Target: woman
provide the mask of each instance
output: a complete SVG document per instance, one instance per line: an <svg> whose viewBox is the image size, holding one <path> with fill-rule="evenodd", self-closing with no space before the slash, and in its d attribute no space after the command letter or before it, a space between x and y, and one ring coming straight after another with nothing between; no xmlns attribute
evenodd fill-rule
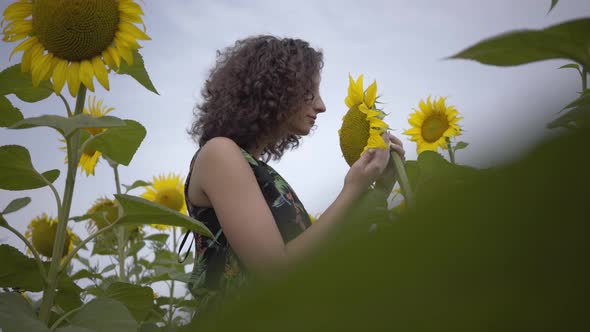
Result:
<svg viewBox="0 0 590 332"><path fill-rule="evenodd" d="M326 109L319 92L320 74L323 64L322 53L313 49L304 40L259 36L245 39L218 53L218 59L202 91L203 102L195 108L195 118L190 133L200 146L192 161L185 187L188 209L191 216L202 222L218 236L216 242L197 235L197 261L190 286L194 294L200 288L218 290L240 285L251 275L264 278L304 257L326 238L344 216L346 209L384 173L389 159L389 151L382 149L367 152L348 170L341 192L313 226L306 211L294 191L266 162L272 158L279 159L285 151L298 146L300 138L309 133L317 118ZM403 156L404 152L398 139L386 133L398 153Z"/></svg>

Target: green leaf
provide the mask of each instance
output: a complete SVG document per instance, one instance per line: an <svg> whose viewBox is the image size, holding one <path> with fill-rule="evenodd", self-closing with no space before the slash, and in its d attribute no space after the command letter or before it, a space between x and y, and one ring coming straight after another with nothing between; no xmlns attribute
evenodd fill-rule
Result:
<svg viewBox="0 0 590 332"><path fill-rule="evenodd" d="M50 182L55 181L59 175L59 170L53 170L40 174L34 169L31 160L30 155L27 149L21 146L15 145L0 146L0 189L11 190L23 190L39 188L47 186L45 179Z"/></svg>
<svg viewBox="0 0 590 332"><path fill-rule="evenodd" d="M132 120L124 120L127 125L120 127L110 128L105 131L104 132L92 137L87 142L85 148L87 150L96 150L101 152L107 157L123 165L128 166L144 138L145 138L146 132L145 128L137 122Z"/></svg>
<svg viewBox="0 0 590 332"><path fill-rule="evenodd" d="M590 43L590 18L584 18L563 23L540 30L525 30L508 32L482 41L450 57L454 59L470 59L485 64L500 66L512 66L525 64L537 61L553 59L569 59L590 68L590 54L588 50Z"/></svg>
<svg viewBox="0 0 590 332"><path fill-rule="evenodd" d="M559 0L551 0L551 5L549 10L548 13L552 11L553 9L557 4Z"/></svg>
<svg viewBox="0 0 590 332"><path fill-rule="evenodd" d="M155 203L139 197L123 194L117 194L116 198L123 208L124 212L119 222L120 224L139 225L159 224L164 225L183 227L190 229L198 233L212 238L214 237L210 230L202 223L190 217L176 211Z"/></svg>
<svg viewBox="0 0 590 332"><path fill-rule="evenodd" d="M143 323L140 328L139 331L140 332L159 332L164 331L154 323L150 322L148 323Z"/></svg>
<svg viewBox="0 0 590 332"><path fill-rule="evenodd" d="M143 241L136 241L138 242L134 242L130 247L127 253L127 256L133 256L137 254L145 245L145 242Z"/></svg>
<svg viewBox="0 0 590 332"><path fill-rule="evenodd" d="M469 143L468 143L461 141L459 142L455 145L454 150L455 151L462 149L464 149L468 147Z"/></svg>
<svg viewBox="0 0 590 332"><path fill-rule="evenodd" d="M157 233L148 236L144 238L144 240L157 242L164 243L166 242L169 236L168 234L162 233Z"/></svg>
<svg viewBox="0 0 590 332"><path fill-rule="evenodd" d="M101 272L101 274L104 274L113 270L116 268L116 264L110 264L104 268Z"/></svg>
<svg viewBox="0 0 590 332"><path fill-rule="evenodd" d="M20 68L20 64L15 65L7 68L0 73L0 95L14 94L23 101L33 103L45 99L53 93L53 88L51 83L47 80L40 83L38 87L33 87L31 74L22 72Z"/></svg>
<svg viewBox="0 0 590 332"><path fill-rule="evenodd" d="M144 320L154 305L154 291L149 287L144 287L127 283L119 282L115 282L108 287L104 296L111 298L120 302L126 306L133 316L135 320L139 322Z"/></svg>
<svg viewBox="0 0 590 332"><path fill-rule="evenodd" d="M4 218L2 214L0 214L0 227L5 227L9 224L8 223L5 218Z"/></svg>
<svg viewBox="0 0 590 332"><path fill-rule="evenodd" d="M23 119L23 116L19 109L13 106L11 102L4 96L0 94L0 128L4 127L8 127L19 121Z"/></svg>
<svg viewBox="0 0 590 332"><path fill-rule="evenodd" d="M571 64L567 64L560 67L557 69L563 69L570 68L578 70L579 73L580 71L580 69L578 64L576 63L569 63Z"/></svg>
<svg viewBox="0 0 590 332"><path fill-rule="evenodd" d="M37 317L30 304L25 299L23 296L17 293L0 293L0 331L5 332L19 332L23 331L32 332L49 332L49 328L40 320Z"/></svg>
<svg viewBox="0 0 590 332"><path fill-rule="evenodd" d="M14 200L10 202L2 212L2 214L7 214L18 211L26 206L31 202L31 198L29 197L22 197L24 198L19 198Z"/></svg>
<svg viewBox="0 0 590 332"><path fill-rule="evenodd" d="M34 292L42 291L43 287L43 281L37 265L34 259L26 256L17 249L6 244L2 244L0 247L0 260L2 267L0 270L0 287L12 287Z"/></svg>
<svg viewBox="0 0 590 332"><path fill-rule="evenodd" d="M574 107L558 118L547 125L547 128L552 129L559 127L572 128L590 128L590 104L587 104Z"/></svg>
<svg viewBox="0 0 590 332"><path fill-rule="evenodd" d="M148 186L152 185L152 183L141 180L137 180L130 185L126 185L124 184L121 186L125 187L126 191L125 193L126 193L136 188Z"/></svg>
<svg viewBox="0 0 590 332"><path fill-rule="evenodd" d="M582 95L569 104L564 107L561 111L571 108L577 107L580 106L590 105L590 90L586 90L581 94Z"/></svg>
<svg viewBox="0 0 590 332"><path fill-rule="evenodd" d="M56 329L57 332L81 331L96 332L123 332L136 331L138 328L138 324L133 318L128 309L121 303L115 300L108 298L96 298L86 304L76 313L71 317L70 321L71 325L67 327Z"/></svg>
<svg viewBox="0 0 590 332"><path fill-rule="evenodd" d="M110 116L104 116L96 118L88 114L80 114L70 118L54 115L45 115L31 118L27 118L16 123L9 128L12 129L24 129L36 127L49 127L55 129L65 137L69 136L77 130L84 128L109 128L126 126L126 123L122 120L116 117Z"/></svg>
<svg viewBox="0 0 590 332"><path fill-rule="evenodd" d="M92 272L86 269L81 269L83 270L80 270L71 276L71 279L74 280L78 280L87 278L88 279L98 279L102 280L102 276L100 274Z"/></svg>
<svg viewBox="0 0 590 332"><path fill-rule="evenodd" d="M69 276L63 274L61 278L58 283L58 287L55 300L55 304L59 305L63 310L67 312L80 307L83 304L80 297L82 290L79 286L74 283Z"/></svg>
<svg viewBox="0 0 590 332"><path fill-rule="evenodd" d="M125 74L129 75L142 85L147 89L157 94L159 94L150 79L145 67L143 59L140 53L136 49L133 52L133 64L129 65L124 61L121 62L121 65L118 71L119 74Z"/></svg>

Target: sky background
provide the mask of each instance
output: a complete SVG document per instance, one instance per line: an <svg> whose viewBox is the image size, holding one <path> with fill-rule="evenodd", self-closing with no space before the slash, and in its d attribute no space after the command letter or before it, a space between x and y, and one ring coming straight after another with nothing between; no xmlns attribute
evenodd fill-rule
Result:
<svg viewBox="0 0 590 332"><path fill-rule="evenodd" d="M409 128L407 118L420 100L429 96L444 96L466 118L460 122L465 131L461 140L471 143L469 148L457 152L457 162L481 168L501 164L523 153L540 138L558 132L545 129L546 124L556 117L556 111L575 98L580 88L580 77L572 70L556 70L567 61L546 61L523 66L506 68L487 66L472 61L444 59L483 39L511 30L541 28L571 19L590 16L589 0L562 0L549 15L550 0L511 0L483 1L479 0L317 1L238 1L234 0L198 1L146 1L141 4L145 12L144 19L151 41L143 42L142 54L148 71L160 95L149 92L128 76L109 75L111 91L105 91L97 84L96 96L115 109L111 115L140 122L147 128L147 135L129 167L120 167L121 182L127 185L138 179L149 180L155 175L172 172L185 176L196 146L186 132L193 120L192 108L200 101L200 90L215 59L216 50L232 45L237 39L260 34L300 38L323 50L325 63L320 91L328 110L316 120L317 128L303 140L299 149L286 153L280 163L270 163L289 182L311 214L321 213L333 200L340 190L348 168L339 149L337 132L346 109L343 101L347 91L348 75L365 74L366 86L376 78L385 112L390 113L385 120L404 143L407 160L416 159L416 145L400 133ZM38 170L60 169L63 173L56 182L59 190L63 189L66 169L58 133L51 129L6 130L0 128L0 145L17 144L27 147ZM111 168L102 160L96 168L96 176L79 175L71 215L83 215L97 197L112 195L116 190ZM5 218L23 233L31 219L44 212L56 217L57 213L50 189L43 188L33 191L15 192L0 190L0 210L16 197L31 196L32 204ZM26 117L48 114L66 115L62 102L55 95L37 104L29 104L8 96ZM9 53L18 44L0 42L0 67L4 68L20 62L20 53L9 62ZM0 243L8 243L24 251L24 245L4 229L0 229ZM84 225L76 224L73 229L83 237L86 233ZM12 1L0 0L1 11Z"/></svg>

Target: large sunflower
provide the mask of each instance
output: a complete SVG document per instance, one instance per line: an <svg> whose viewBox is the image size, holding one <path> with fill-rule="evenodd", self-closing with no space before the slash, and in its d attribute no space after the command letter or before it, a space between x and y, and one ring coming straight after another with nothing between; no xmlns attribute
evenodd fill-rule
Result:
<svg viewBox="0 0 590 332"><path fill-rule="evenodd" d="M405 131L404 134L410 136L410 140L417 142L417 153L419 154L424 151L436 151L440 148L447 149L447 140L461 134L461 129L457 122L463 118L458 116L458 112L454 106L446 105L446 99L441 97L432 101L429 96L426 101L422 100L419 103L419 109L412 113L408 121L412 128Z"/></svg>
<svg viewBox="0 0 590 332"><path fill-rule="evenodd" d="M45 213L33 219L28 226L25 235L28 240L32 242L33 247L37 250L38 253L46 257L51 258L53 253L53 248L55 240L57 228L58 220L55 218L48 217ZM74 242L78 242L79 238L73 233L69 227L67 229L65 242L62 257L66 256L73 248Z"/></svg>
<svg viewBox="0 0 590 332"><path fill-rule="evenodd" d="M3 22L8 22L3 29L3 40L9 42L24 40L11 53L23 52L21 66L22 72L31 72L33 84L37 86L41 80L52 79L55 92L59 95L67 80L70 95L76 96L81 83L90 90L94 91L93 77L106 89L109 89L107 65L112 70L118 70L122 60L131 65L133 61L132 50L141 48L136 40L150 40L147 35L134 24L143 24L141 17L143 12L140 6L132 0L87 0L83 1L65 0L20 0L13 3L6 8L3 15Z"/></svg>
<svg viewBox="0 0 590 332"><path fill-rule="evenodd" d="M152 186L145 186L146 191L141 196L146 199L165 206L173 210L179 211L180 213L187 214L187 210L184 192L184 180L177 174L169 173L171 174L165 175L153 176ZM158 225L154 224L153 227L163 230L169 228L168 226Z"/></svg>
<svg viewBox="0 0 590 332"><path fill-rule="evenodd" d="M79 166L86 175L86 176L95 175L95 168L101 155L102 155L100 151L92 150L85 150L80 157ZM83 109L83 114L88 114L95 118L98 118L106 115L115 109L111 107L108 108L102 104L104 102L94 96L88 98L88 106ZM84 128L90 135L95 136L105 131L107 129L101 128ZM65 150L65 146L60 149ZM67 163L67 156L66 161Z"/></svg>
<svg viewBox="0 0 590 332"><path fill-rule="evenodd" d="M372 148L381 148L386 149L387 145L381 136L388 126L382 119L386 115L381 110L376 108L375 100L376 102L377 85L375 81L368 87L366 91L363 90L363 75L360 75L356 81L349 75L349 81L348 94L345 100L345 104L349 109L344 116L342 125L338 132L340 139L340 147L346 162L350 165L357 161L365 151Z"/></svg>

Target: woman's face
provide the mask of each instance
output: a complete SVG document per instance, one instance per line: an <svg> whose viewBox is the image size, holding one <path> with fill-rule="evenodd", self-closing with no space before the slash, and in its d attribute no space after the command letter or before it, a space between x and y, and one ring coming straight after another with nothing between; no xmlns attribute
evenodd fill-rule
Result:
<svg viewBox="0 0 590 332"><path fill-rule="evenodd" d="M317 118L318 114L326 111L326 108L320 95L319 90L320 81L321 79L319 74L314 77L311 91L309 91L305 94L303 102L299 111L292 116L287 124L289 133L295 135L304 136L308 134L314 125Z"/></svg>

